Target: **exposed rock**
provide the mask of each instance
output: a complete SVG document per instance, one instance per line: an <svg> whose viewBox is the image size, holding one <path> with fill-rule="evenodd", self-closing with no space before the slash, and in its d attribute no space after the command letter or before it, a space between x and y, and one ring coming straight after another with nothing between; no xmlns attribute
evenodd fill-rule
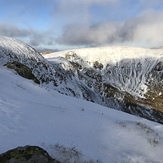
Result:
<svg viewBox="0 0 163 163"><path fill-rule="evenodd" d="M102 70L103 68L103 64L98 62L99 61L95 61L93 64L93 68Z"/></svg>
<svg viewBox="0 0 163 163"><path fill-rule="evenodd" d="M56 160L51 158L50 156L46 151L41 148L37 146L26 146L22 147L19 147L8 151L2 154L0 154L0 163L60 163L60 162Z"/></svg>
<svg viewBox="0 0 163 163"><path fill-rule="evenodd" d="M35 83L40 84L40 82L33 74L31 69L23 64L19 62L13 61L15 62L10 62L4 65L11 69L13 69L21 76L25 78L33 80Z"/></svg>

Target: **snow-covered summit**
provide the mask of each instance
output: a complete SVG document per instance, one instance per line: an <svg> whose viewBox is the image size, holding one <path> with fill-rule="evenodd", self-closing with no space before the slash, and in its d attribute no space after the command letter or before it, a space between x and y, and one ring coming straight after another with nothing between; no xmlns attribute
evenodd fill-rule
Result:
<svg viewBox="0 0 163 163"><path fill-rule="evenodd" d="M79 57L88 62L93 63L96 61L98 61L103 64L106 65L109 63L115 64L123 60L138 59L138 60L146 58L157 59L155 60L162 58L163 60L163 49L152 49L133 47L115 46L111 46L113 47L105 47L89 48L75 49L71 50L67 50L59 52L57 52L45 55L45 58L53 58L59 56L65 57L65 54L69 53L67 52L72 52L76 53Z"/></svg>
<svg viewBox="0 0 163 163"><path fill-rule="evenodd" d="M15 57L21 60L28 60L30 58L35 59L37 61L45 59L34 49L30 46L23 42L15 39L2 36L0 36L0 58L2 59L6 58L10 59Z"/></svg>

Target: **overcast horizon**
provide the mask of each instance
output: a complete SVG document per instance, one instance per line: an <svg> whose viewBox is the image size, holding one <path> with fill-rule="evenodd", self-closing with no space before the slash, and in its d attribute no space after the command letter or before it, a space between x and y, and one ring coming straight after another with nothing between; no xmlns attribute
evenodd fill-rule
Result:
<svg viewBox="0 0 163 163"><path fill-rule="evenodd" d="M13 1L9 0L0 0L1 3L0 8L0 35L15 38L24 41L37 49L47 49L62 50L75 48L118 45L127 46L134 46L151 48L154 47L163 47L163 39L162 35L163 29L163 1L159 0L117 0L38 0L17 0Z"/></svg>

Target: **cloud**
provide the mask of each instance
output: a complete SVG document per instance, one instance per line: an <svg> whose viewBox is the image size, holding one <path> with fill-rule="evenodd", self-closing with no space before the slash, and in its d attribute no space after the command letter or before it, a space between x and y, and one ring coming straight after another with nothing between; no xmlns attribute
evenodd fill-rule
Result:
<svg viewBox="0 0 163 163"><path fill-rule="evenodd" d="M110 21L99 24L94 25L94 26L86 24L73 24L65 26L64 32L63 32L62 36L57 39L57 42L60 43L67 45L74 45L91 46L95 46L113 44L131 44L150 47L155 46L162 46L163 44L163 39L162 35L163 31L163 13L161 12L151 11L147 11L142 13L136 17L132 19L122 22L115 21L113 22Z"/></svg>
<svg viewBox="0 0 163 163"><path fill-rule="evenodd" d="M32 46L36 47L36 48L42 45L54 45L55 43L55 39L52 34L53 33L49 31L41 32L37 31L30 28L31 29L22 29L19 27L14 25L8 24L0 23L0 35L9 37L14 38L16 38L24 41Z"/></svg>
<svg viewBox="0 0 163 163"><path fill-rule="evenodd" d="M7 8L8 4L12 1L8 0L3 2L7 6L1 5L2 9L6 8L6 15L8 15L4 20L0 22L0 35L21 39L36 48L54 48L51 46L60 46L61 48L66 45L71 46L98 46L112 44L130 44L144 46L163 46L163 38L160 36L163 31L163 13L158 11L163 4L162 0L139 0L132 2L129 0L56 0L54 1L50 0L34 1L30 0L26 2L15 3ZM45 14L45 18L39 15L43 10Z"/></svg>
<svg viewBox="0 0 163 163"><path fill-rule="evenodd" d="M31 33L29 31L25 29L21 29L13 25L0 23L0 35L5 35L9 37L25 37L29 35Z"/></svg>
<svg viewBox="0 0 163 163"><path fill-rule="evenodd" d="M69 45L91 45L91 46L95 45L99 45L104 44L108 42L113 42L114 40L118 40L117 35L118 26L120 29L120 25L119 23L111 22L113 23L109 22L107 23L105 23L92 26L88 26L80 24L73 24L65 27L65 29L62 36L56 40L60 43L66 44Z"/></svg>
<svg viewBox="0 0 163 163"><path fill-rule="evenodd" d="M123 41L133 42L135 44L141 44L147 46L162 46L163 44L163 38L161 35L161 34L163 31L163 12L145 11L147 12L145 12L138 16L133 20L128 21L124 24L122 30L121 28L120 33L123 33L124 36Z"/></svg>
<svg viewBox="0 0 163 163"><path fill-rule="evenodd" d="M51 31L40 32L36 31L31 31L31 35L29 37L29 44L36 47L43 46L54 46L55 44L55 38L52 33Z"/></svg>

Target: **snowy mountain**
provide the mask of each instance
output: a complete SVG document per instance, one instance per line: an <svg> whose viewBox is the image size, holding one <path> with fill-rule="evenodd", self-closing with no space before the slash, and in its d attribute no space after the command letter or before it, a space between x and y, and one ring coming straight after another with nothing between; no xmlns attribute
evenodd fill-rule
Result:
<svg viewBox="0 0 163 163"><path fill-rule="evenodd" d="M104 80L114 86L119 88L123 91L125 91L139 97L144 97L144 94L148 91L147 84L149 84L149 80L154 80L154 78L151 71L158 71L161 73L163 69L163 50L161 49L156 50L139 48L125 47L103 47L99 48L94 48L82 49L72 50L71 52L67 51L60 52L52 54L45 56L47 58L53 58L57 56L61 56L65 58L70 62L75 62L79 64L83 67L90 67L97 70L98 68L100 75L105 76ZM79 60L83 60L89 64L89 66L86 66L86 64L82 64ZM157 82L161 82L161 78L157 78ZM147 80L148 76L151 78Z"/></svg>
<svg viewBox="0 0 163 163"><path fill-rule="evenodd" d="M48 89L30 80L23 78L14 71L2 65L0 67L0 139L1 143L0 148L0 153L19 146L30 145L36 145L43 148L54 158L63 163L109 163L135 163L137 162L142 163L162 163L163 157L162 153L163 147L163 125L113 109L102 106L94 103L63 95L55 91Z"/></svg>
<svg viewBox="0 0 163 163"><path fill-rule="evenodd" d="M161 123L163 123L163 59L162 50L156 49L126 48L128 47L112 47L100 48L80 49L76 50L59 52L46 55L44 59L38 52L28 45L20 41L4 37L0 37L0 64L13 69L20 75L34 81L51 92L57 91L63 94L83 99L109 107L127 112L139 116Z"/></svg>
<svg viewBox="0 0 163 163"><path fill-rule="evenodd" d="M59 52L46 55L44 56L52 63L59 63L65 70L74 72L76 80L83 84L86 89L88 93L82 95L85 99L107 106L133 114L157 121L162 123L163 99L163 49L145 49L141 48L121 47L104 47L102 48L98 48L78 49L76 50ZM94 93L98 98L92 97ZM157 110L162 112L155 111Z"/></svg>

